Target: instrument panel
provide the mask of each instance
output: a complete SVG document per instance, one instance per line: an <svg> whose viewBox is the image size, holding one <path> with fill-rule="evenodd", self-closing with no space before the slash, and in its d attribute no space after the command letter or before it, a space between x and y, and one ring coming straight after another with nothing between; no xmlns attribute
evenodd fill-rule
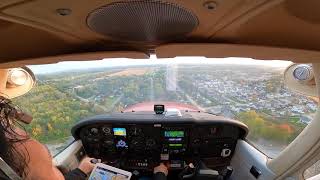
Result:
<svg viewBox="0 0 320 180"><path fill-rule="evenodd" d="M152 170L155 165L164 161L169 161L172 169L176 169L183 168L185 163L191 162L195 159L200 159L205 161L209 167L226 166L229 164L239 138L244 138L247 133L247 127L243 124L234 120L228 120L209 114L202 114L200 119L194 114L185 114L184 117L166 117L163 115L145 114L144 119L136 118L142 114L130 113L121 113L116 115L95 117L81 122L73 128L72 132L74 137L81 140L87 154L92 157L99 158L116 166L129 170L137 169Z"/></svg>

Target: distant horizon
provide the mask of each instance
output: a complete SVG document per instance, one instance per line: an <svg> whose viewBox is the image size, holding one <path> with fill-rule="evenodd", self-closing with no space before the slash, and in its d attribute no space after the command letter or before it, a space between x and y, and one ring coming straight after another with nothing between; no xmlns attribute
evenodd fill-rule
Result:
<svg viewBox="0 0 320 180"><path fill-rule="evenodd" d="M159 59L152 57L149 59L136 59L118 58L98 60L78 61L64 61L57 63L53 64L37 65L29 65L28 67L36 74L48 74L62 72L74 71L79 70L105 68L121 68L139 66L170 65L178 64L185 65L239 65L259 65L264 66L284 68L289 66L292 62L291 61L273 60L256 60L249 58L232 58L234 57L226 58L216 58L194 57L180 57L163 59Z"/></svg>

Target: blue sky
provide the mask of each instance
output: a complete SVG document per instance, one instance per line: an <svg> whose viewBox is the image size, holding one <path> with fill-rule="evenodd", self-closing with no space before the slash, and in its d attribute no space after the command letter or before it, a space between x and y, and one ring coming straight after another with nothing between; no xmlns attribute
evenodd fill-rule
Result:
<svg viewBox="0 0 320 180"><path fill-rule="evenodd" d="M33 65L27 66L36 74L41 74L72 70L83 69L97 68L106 67L128 67L138 65L157 65L164 64L162 65L171 64L205 64L209 65L224 64L231 64L254 65L258 65L274 67L285 67L289 66L292 62L288 61L270 60L266 61L260 60L255 60L247 58L215 58L193 57L182 57L163 59L157 59L154 55L149 59L135 59L119 58L98 60L84 61L70 61L60 62L55 64L39 65Z"/></svg>

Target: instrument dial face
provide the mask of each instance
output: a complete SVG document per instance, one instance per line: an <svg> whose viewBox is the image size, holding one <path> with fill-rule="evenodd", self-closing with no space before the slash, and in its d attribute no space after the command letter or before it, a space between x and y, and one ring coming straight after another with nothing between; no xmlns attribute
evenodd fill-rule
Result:
<svg viewBox="0 0 320 180"><path fill-rule="evenodd" d="M130 130L130 134L134 136L137 136L142 134L142 129L140 128L134 127Z"/></svg>
<svg viewBox="0 0 320 180"><path fill-rule="evenodd" d="M153 139L147 139L146 144L147 148L149 148L149 149L154 147L156 144L155 140Z"/></svg>
<svg viewBox="0 0 320 180"><path fill-rule="evenodd" d="M97 135L99 132L100 131L96 128L94 127L90 129L90 134L93 135Z"/></svg>
<svg viewBox="0 0 320 180"><path fill-rule="evenodd" d="M111 128L109 127L103 127L102 130L104 133L104 134L109 135L111 134Z"/></svg>
<svg viewBox="0 0 320 180"><path fill-rule="evenodd" d="M130 148L135 151L143 151L145 147L144 139L139 137L136 137L132 139L130 143Z"/></svg>
<svg viewBox="0 0 320 180"><path fill-rule="evenodd" d="M306 81L311 79L312 77L312 68L310 66L306 65L301 65L297 66L294 70L293 73L294 78L300 81Z"/></svg>

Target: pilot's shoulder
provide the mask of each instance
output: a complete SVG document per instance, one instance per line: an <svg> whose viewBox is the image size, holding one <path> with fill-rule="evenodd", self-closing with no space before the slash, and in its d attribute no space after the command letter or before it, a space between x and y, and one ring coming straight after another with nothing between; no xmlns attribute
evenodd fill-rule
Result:
<svg viewBox="0 0 320 180"><path fill-rule="evenodd" d="M51 161L51 157L52 158L46 146L37 141L33 139L29 139L24 141L19 146L19 147L22 151L26 151L31 160L32 158L33 157L37 157L37 159L43 159L41 160L47 159Z"/></svg>
<svg viewBox="0 0 320 180"><path fill-rule="evenodd" d="M37 141L33 139L27 139L22 145L27 153L28 153L28 177L24 179L31 180L39 180L37 179L45 180L49 180L53 179L58 180L63 180L64 178L62 174L55 167L52 162L52 158L46 146Z"/></svg>

